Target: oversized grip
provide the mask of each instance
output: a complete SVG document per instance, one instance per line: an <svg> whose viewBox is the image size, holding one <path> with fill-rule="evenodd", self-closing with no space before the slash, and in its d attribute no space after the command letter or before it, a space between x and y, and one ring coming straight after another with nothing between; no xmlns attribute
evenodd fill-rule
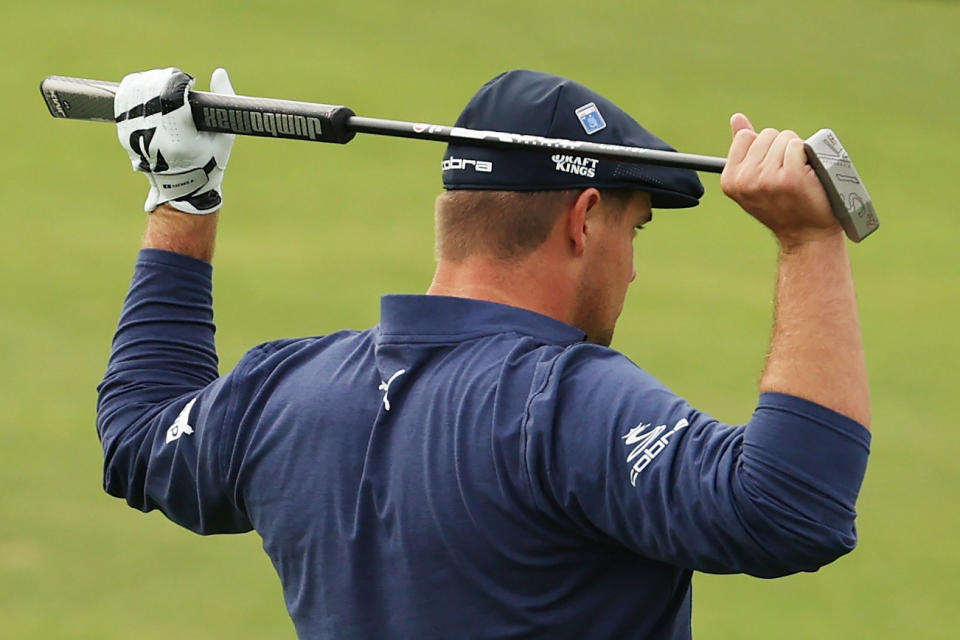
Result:
<svg viewBox="0 0 960 640"><path fill-rule="evenodd" d="M191 92L189 100L194 120L198 129L204 131L345 144L353 138L355 133L347 128L348 121L355 113L348 107L243 96L231 96L201 92Z"/></svg>

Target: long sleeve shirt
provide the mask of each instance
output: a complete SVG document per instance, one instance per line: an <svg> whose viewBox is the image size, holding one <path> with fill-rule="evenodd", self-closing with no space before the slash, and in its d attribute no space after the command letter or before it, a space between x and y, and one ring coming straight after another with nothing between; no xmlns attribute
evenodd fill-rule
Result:
<svg viewBox="0 0 960 640"><path fill-rule="evenodd" d="M855 504L868 457L869 434L860 424L817 404L783 394L763 393L747 425L727 425L696 409L616 350L587 343L579 329L530 311L484 301L436 296L384 296L379 324L366 330L271 342L252 348L228 375L219 376L214 341L210 264L160 250L142 250L122 313L105 377L99 388L98 429L105 456L104 489L141 511L159 509L173 521L200 534L258 532L281 580L287 607L301 638L690 638L691 572L744 573L768 578L817 569L855 547Z"/></svg>

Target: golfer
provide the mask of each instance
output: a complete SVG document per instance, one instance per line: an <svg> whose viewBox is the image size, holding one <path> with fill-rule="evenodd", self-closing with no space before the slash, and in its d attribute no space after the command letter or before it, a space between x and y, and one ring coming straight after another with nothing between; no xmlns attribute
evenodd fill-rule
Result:
<svg viewBox="0 0 960 640"><path fill-rule="evenodd" d="M638 228L672 224L669 209L695 206L704 191L694 172L582 158L569 150L538 152L449 145L443 159L444 192L436 199L436 272L424 295L384 295L379 324L367 330L274 341L255 347L227 375L218 375L211 294L213 245L232 136L196 132L185 97L194 79L174 68L126 76L114 101L119 135L134 167L149 178L147 228L99 394L98 430L105 453L105 490L141 511L160 509L170 520L201 534L257 532L281 580L287 608L302 638L690 638L692 571L774 577L817 569L851 550L856 544L855 505L869 453L869 397L853 284L843 233L794 133L765 129L758 133L743 114L732 117L733 138L721 183L724 191L770 231L779 246L773 331L755 410L745 425L725 425L680 398L630 359L609 347L628 286L635 280L634 245ZM458 126L670 150L608 99L566 78L529 71L509 71L485 84L461 113ZM233 93L225 71L216 71L211 84L216 92ZM707 338L702 358L713 358Z"/></svg>

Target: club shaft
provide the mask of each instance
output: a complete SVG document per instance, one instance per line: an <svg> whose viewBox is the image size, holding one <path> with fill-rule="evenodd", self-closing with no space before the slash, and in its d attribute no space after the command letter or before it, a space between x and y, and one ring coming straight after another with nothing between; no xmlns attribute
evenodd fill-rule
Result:
<svg viewBox="0 0 960 640"><path fill-rule="evenodd" d="M631 163L655 165L718 173L722 171L725 164L725 158L633 147L504 132L484 131L448 126L352 116L345 125L353 132L389 136L431 140L472 145L555 152L600 159L614 160Z"/></svg>
<svg viewBox="0 0 960 640"><path fill-rule="evenodd" d="M338 143L348 143L357 133L565 154L631 163L663 166L718 173L723 171L725 158L506 132L482 131L457 127L356 116L348 107L268 98L225 95L192 90L187 98L198 130L256 136ZM44 80L41 89L50 111L55 117L109 122L114 122L113 98L119 83L56 76Z"/></svg>

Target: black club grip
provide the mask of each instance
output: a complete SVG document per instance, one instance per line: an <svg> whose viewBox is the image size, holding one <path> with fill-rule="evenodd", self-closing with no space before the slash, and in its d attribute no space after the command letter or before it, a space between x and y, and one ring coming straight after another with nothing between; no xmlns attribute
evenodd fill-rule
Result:
<svg viewBox="0 0 960 640"><path fill-rule="evenodd" d="M195 91L189 94L189 100L194 120L198 129L204 131L345 144L354 137L355 132L348 130L347 121L355 114L351 109L341 106L242 96L232 96Z"/></svg>

